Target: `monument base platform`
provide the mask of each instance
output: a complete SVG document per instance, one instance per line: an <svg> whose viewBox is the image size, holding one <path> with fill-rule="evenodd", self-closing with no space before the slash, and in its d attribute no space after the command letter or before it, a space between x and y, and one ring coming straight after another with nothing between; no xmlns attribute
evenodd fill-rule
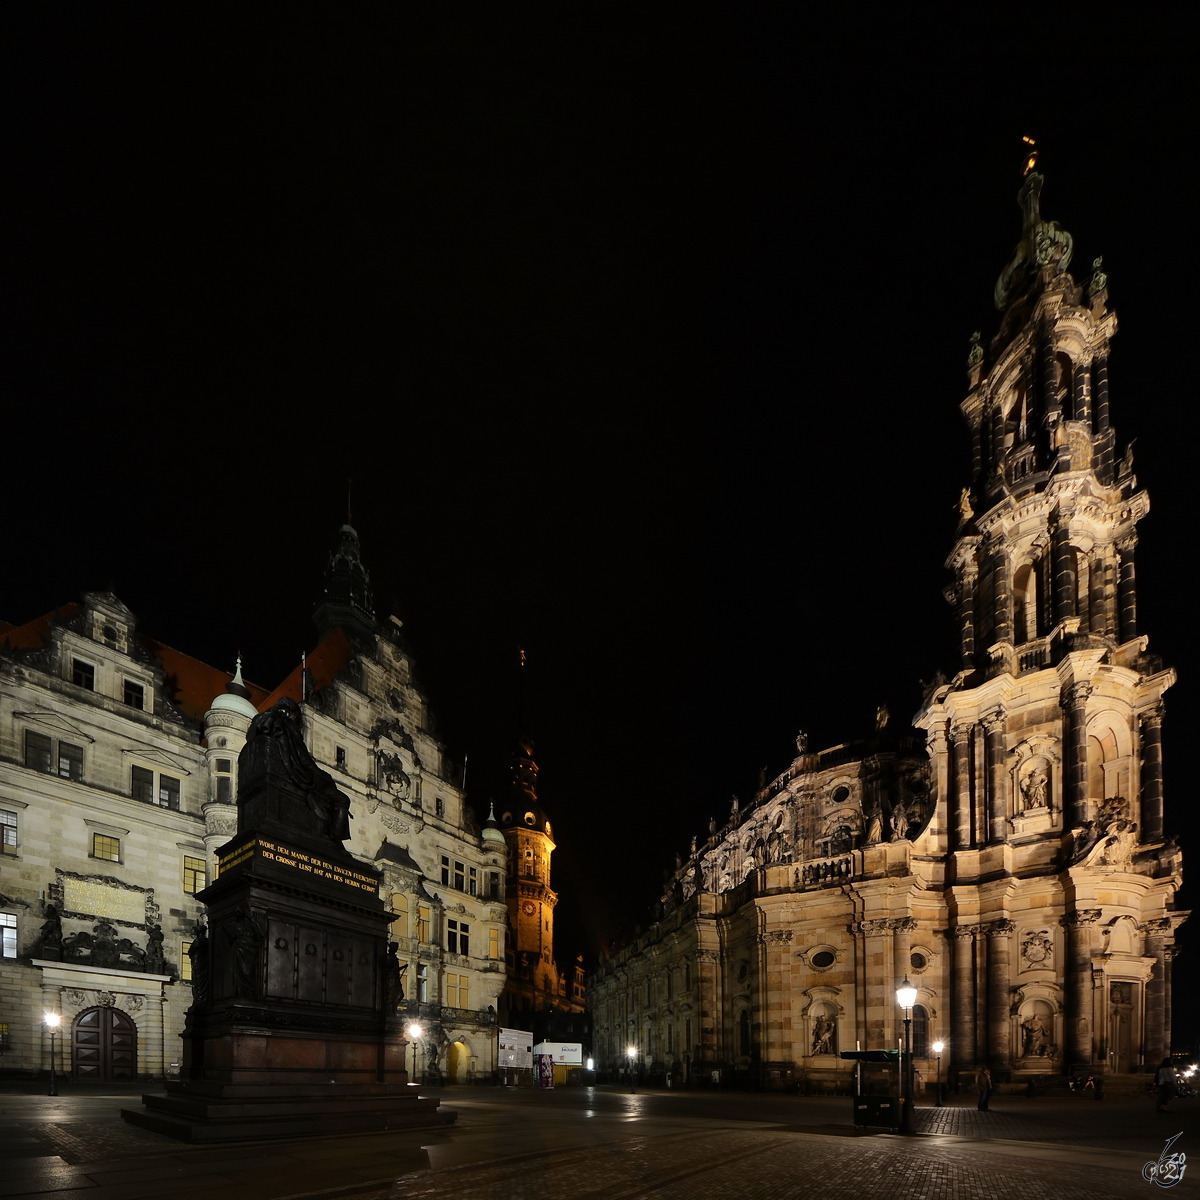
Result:
<svg viewBox="0 0 1200 1200"><path fill-rule="evenodd" d="M417 1086L404 1083L297 1084L233 1084L203 1081L168 1082L166 1095L142 1095L143 1109L122 1109L122 1118L129 1123L190 1143L261 1140L432 1127L453 1123L457 1114L440 1112L437 1097L420 1097Z"/></svg>

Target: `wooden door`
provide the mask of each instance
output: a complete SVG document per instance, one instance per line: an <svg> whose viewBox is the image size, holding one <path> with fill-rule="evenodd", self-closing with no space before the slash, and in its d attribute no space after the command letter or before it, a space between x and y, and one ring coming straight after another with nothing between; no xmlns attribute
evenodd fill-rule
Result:
<svg viewBox="0 0 1200 1200"><path fill-rule="evenodd" d="M137 1077L137 1028L132 1019L123 1011L108 1007L98 1007L83 1011L75 1020L72 1032L72 1058L75 1078L106 1082L121 1081L135 1081Z"/></svg>

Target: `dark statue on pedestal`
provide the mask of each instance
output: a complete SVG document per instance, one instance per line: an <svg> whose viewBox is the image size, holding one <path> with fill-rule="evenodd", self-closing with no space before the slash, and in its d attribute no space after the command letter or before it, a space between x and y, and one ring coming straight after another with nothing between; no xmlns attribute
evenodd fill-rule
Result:
<svg viewBox="0 0 1200 1200"><path fill-rule="evenodd" d="M167 1084L167 1096L143 1096L144 1110L123 1110L124 1119L189 1142L253 1139L443 1124L454 1118L408 1085L403 1056L407 1045L396 1011L405 994L397 943L387 941L392 915L379 896L380 871L344 849L350 833L350 801L306 749L301 706L287 698L252 720L238 766L238 833L218 851L219 874L198 897L206 905L209 930L198 923L189 952L193 990L185 1032L183 1082ZM161 962L161 931L152 926L146 962Z"/></svg>

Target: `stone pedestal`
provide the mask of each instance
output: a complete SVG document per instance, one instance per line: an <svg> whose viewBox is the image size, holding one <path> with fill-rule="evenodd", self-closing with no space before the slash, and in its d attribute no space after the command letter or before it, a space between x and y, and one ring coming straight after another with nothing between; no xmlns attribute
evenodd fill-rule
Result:
<svg viewBox="0 0 1200 1200"><path fill-rule="evenodd" d="M320 1133L380 1130L447 1123L453 1116L438 1113L438 1101L421 1099L404 1072L405 1041L395 1010L399 997L387 980L389 912L378 896L379 872L348 855L336 837L337 794L331 778L307 758L302 743L279 748L279 721L300 719L275 710L257 717L240 760L239 834L219 851L217 880L198 896L208 908L208 936L199 931L191 953L194 1004L187 1014L182 1080L168 1085L166 1096L143 1096L143 1110L122 1110L127 1121L191 1142L302 1136Z"/></svg>

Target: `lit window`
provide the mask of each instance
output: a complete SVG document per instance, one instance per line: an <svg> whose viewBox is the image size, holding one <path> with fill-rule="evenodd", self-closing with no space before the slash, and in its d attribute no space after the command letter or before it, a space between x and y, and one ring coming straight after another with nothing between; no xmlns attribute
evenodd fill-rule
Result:
<svg viewBox="0 0 1200 1200"><path fill-rule="evenodd" d="M18 825L16 812L0 809L0 854L16 854Z"/></svg>
<svg viewBox="0 0 1200 1200"><path fill-rule="evenodd" d="M192 942L186 940L181 942L180 965L180 979L184 981L190 981L192 978L192 965L189 954Z"/></svg>
<svg viewBox="0 0 1200 1200"><path fill-rule="evenodd" d="M144 710L144 689L142 685L129 680L124 680L124 703L128 706L140 710Z"/></svg>
<svg viewBox="0 0 1200 1200"><path fill-rule="evenodd" d="M47 773L52 772L52 746L50 737L32 731L27 731L25 737L25 765L33 769Z"/></svg>
<svg viewBox="0 0 1200 1200"><path fill-rule="evenodd" d="M499 931L492 928L489 932L489 950L488 955L489 959L496 960L500 959L500 948Z"/></svg>
<svg viewBox="0 0 1200 1200"><path fill-rule="evenodd" d="M441 856L441 883L445 886L449 886L450 880L450 859L446 856Z"/></svg>
<svg viewBox="0 0 1200 1200"><path fill-rule="evenodd" d="M418 940L424 943L428 943L430 939L430 910L428 906L418 905L417 913L418 913L417 925L418 931Z"/></svg>
<svg viewBox="0 0 1200 1200"><path fill-rule="evenodd" d="M391 897L391 906L394 914L391 928L393 937L404 938L409 937L409 926L408 915L409 909L407 897L401 893L394 893Z"/></svg>
<svg viewBox="0 0 1200 1200"><path fill-rule="evenodd" d="M92 858L115 862L120 862L120 842L118 838L100 834L93 834L93 841Z"/></svg>
<svg viewBox="0 0 1200 1200"><path fill-rule="evenodd" d="M72 680L75 685L88 690L95 691L95 666L78 659L73 660Z"/></svg>
<svg viewBox="0 0 1200 1200"><path fill-rule="evenodd" d="M131 793L133 799L152 804L154 795L154 774L151 770L137 766L132 766Z"/></svg>
<svg viewBox="0 0 1200 1200"><path fill-rule="evenodd" d="M446 984L446 1003L448 1007L457 1008L469 1008L468 976L463 975L447 974L445 978Z"/></svg>
<svg viewBox="0 0 1200 1200"><path fill-rule="evenodd" d="M183 864L183 889L186 894L194 895L205 888L207 880L207 868L204 860L184 855Z"/></svg>
<svg viewBox="0 0 1200 1200"><path fill-rule="evenodd" d="M83 748L60 741L58 751L58 773L60 777L81 781L83 777Z"/></svg>
<svg viewBox="0 0 1200 1200"><path fill-rule="evenodd" d="M5 913L0 913L0 957L7 958L17 958L17 920L15 914Z"/></svg>
<svg viewBox="0 0 1200 1200"><path fill-rule="evenodd" d="M180 806L180 780L164 775L160 775L159 779L158 804L163 807L178 810Z"/></svg>

